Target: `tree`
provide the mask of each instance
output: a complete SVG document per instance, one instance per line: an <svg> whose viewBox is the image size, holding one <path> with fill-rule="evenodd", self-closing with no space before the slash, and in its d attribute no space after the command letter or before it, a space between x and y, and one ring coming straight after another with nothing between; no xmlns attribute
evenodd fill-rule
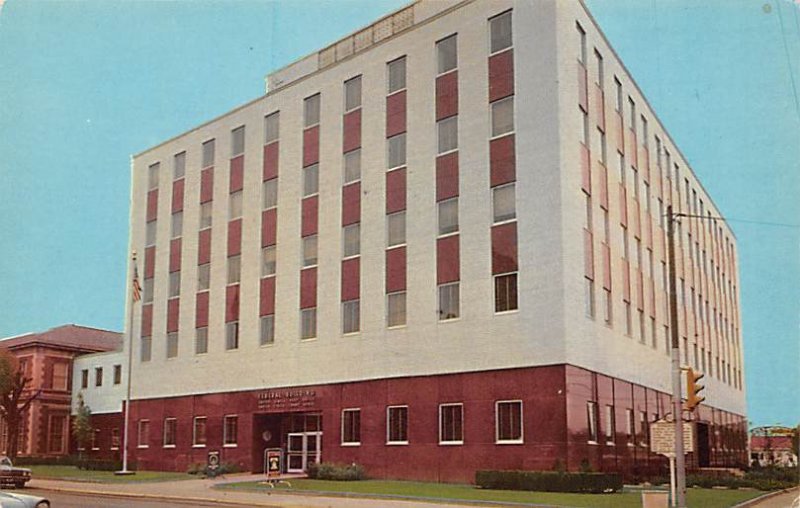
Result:
<svg viewBox="0 0 800 508"><path fill-rule="evenodd" d="M30 386L32 379L27 377L17 358L8 349L0 349L0 414L5 420L8 431L8 440L6 454L13 461L16 457L18 452L19 438L23 416L30 405L40 394L41 390L33 391Z"/></svg>
<svg viewBox="0 0 800 508"><path fill-rule="evenodd" d="M78 393L78 408L72 426L72 430L78 446L79 454L82 454L82 451L91 440L93 436L94 432L91 422L91 410L89 406L85 404L82 393Z"/></svg>

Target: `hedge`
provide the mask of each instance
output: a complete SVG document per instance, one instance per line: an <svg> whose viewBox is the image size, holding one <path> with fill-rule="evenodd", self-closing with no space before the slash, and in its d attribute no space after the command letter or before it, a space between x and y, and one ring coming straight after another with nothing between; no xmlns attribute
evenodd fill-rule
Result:
<svg viewBox="0 0 800 508"><path fill-rule="evenodd" d="M489 489L538 491L547 492L594 493L615 492L621 490L623 486L621 474L609 473L538 471L508 471L482 470L476 472L476 483L478 487Z"/></svg>
<svg viewBox="0 0 800 508"><path fill-rule="evenodd" d="M323 463L309 465L308 470L308 477L312 479L342 481L353 481L362 480L366 478L365 468L363 466L356 464L347 465L323 462Z"/></svg>

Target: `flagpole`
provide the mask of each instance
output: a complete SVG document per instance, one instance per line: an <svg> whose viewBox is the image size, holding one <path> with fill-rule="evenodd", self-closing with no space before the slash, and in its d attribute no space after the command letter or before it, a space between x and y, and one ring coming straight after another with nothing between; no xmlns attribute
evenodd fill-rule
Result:
<svg viewBox="0 0 800 508"><path fill-rule="evenodd" d="M124 411L123 444L123 458L122 469L114 473L117 475L132 475L136 472L128 470L129 427L130 413L131 385L131 378L133 342L133 324L134 306L138 298L133 294L138 288L132 287L129 297L131 302L129 307L128 338L128 357L127 380L127 388ZM132 251L133 275L132 286L138 285L138 271L136 263L137 259L136 251Z"/></svg>

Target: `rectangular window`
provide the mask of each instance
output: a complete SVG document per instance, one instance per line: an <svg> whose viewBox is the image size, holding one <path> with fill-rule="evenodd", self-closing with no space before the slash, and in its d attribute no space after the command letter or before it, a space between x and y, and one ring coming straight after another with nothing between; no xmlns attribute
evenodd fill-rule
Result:
<svg viewBox="0 0 800 508"><path fill-rule="evenodd" d="M240 190L230 194L229 207L229 220L233 220L242 217L243 196L243 192Z"/></svg>
<svg viewBox="0 0 800 508"><path fill-rule="evenodd" d="M303 169L303 196L305 197L317 194L319 189L319 164L313 164Z"/></svg>
<svg viewBox="0 0 800 508"><path fill-rule="evenodd" d="M406 291L387 294L387 327L405 326L406 322Z"/></svg>
<svg viewBox="0 0 800 508"><path fill-rule="evenodd" d="M316 266L318 261L317 254L317 235L309 235L311 236L304 237L302 241L303 257L303 267Z"/></svg>
<svg viewBox="0 0 800 508"><path fill-rule="evenodd" d="M626 332L625 332L627 336L632 336L632 317L631 306L630 302L625 302L626 326Z"/></svg>
<svg viewBox="0 0 800 508"><path fill-rule="evenodd" d="M489 19L490 31L490 52L493 53L501 51L512 46L512 11L508 11Z"/></svg>
<svg viewBox="0 0 800 508"><path fill-rule="evenodd" d="M576 28L578 32L579 36L580 50L579 55L579 60L582 64L586 65L587 57L587 49L586 32L579 23L576 23Z"/></svg>
<svg viewBox="0 0 800 508"><path fill-rule="evenodd" d="M117 385L121 384L122 376L122 366L120 365L114 365L113 370L113 385Z"/></svg>
<svg viewBox="0 0 800 508"><path fill-rule="evenodd" d="M595 402L589 401L587 404L588 434L588 441L592 443L598 443L598 430L597 405Z"/></svg>
<svg viewBox="0 0 800 508"><path fill-rule="evenodd" d="M491 103L491 137L497 137L514 131L514 97L512 96Z"/></svg>
<svg viewBox="0 0 800 508"><path fill-rule="evenodd" d="M388 82L388 94L405 89L406 87L406 58L405 56L392 61L387 64Z"/></svg>
<svg viewBox="0 0 800 508"><path fill-rule="evenodd" d="M438 203L438 229L439 235L446 235L452 233L458 232L459 228L458 205L458 198L452 198Z"/></svg>
<svg viewBox="0 0 800 508"><path fill-rule="evenodd" d="M634 415L632 409L626 409L626 428L627 442L628 446L633 446L635 443L635 438Z"/></svg>
<svg viewBox="0 0 800 508"><path fill-rule="evenodd" d="M192 442L194 447L205 447L207 442L206 435L206 426L207 418L203 416L201 417L194 417L193 422L193 440Z"/></svg>
<svg viewBox="0 0 800 508"><path fill-rule="evenodd" d="M494 277L495 287L495 312L504 312L518 309L517 273L509 273L511 274L498 275Z"/></svg>
<svg viewBox="0 0 800 508"><path fill-rule="evenodd" d="M438 142L438 153L440 154L455 150L458 148L458 116L455 115L437 122Z"/></svg>
<svg viewBox="0 0 800 508"><path fill-rule="evenodd" d="M614 79L615 89L615 109L618 113L622 114L623 102L623 94L622 85L618 78L615 75Z"/></svg>
<svg viewBox="0 0 800 508"><path fill-rule="evenodd" d="M149 442L150 420L139 420L138 424L137 435L137 448L145 448L149 447Z"/></svg>
<svg viewBox="0 0 800 508"><path fill-rule="evenodd" d="M83 389L88 388L89 377L89 373L88 369L83 369L81 372L81 388Z"/></svg>
<svg viewBox="0 0 800 508"><path fill-rule="evenodd" d="M164 422L163 433L163 447L168 448L174 448L176 445L177 423L177 418L165 418Z"/></svg>
<svg viewBox="0 0 800 508"><path fill-rule="evenodd" d="M102 386L103 382L103 369L102 367L99 367L95 368L95 386L98 387Z"/></svg>
<svg viewBox="0 0 800 508"><path fill-rule="evenodd" d="M643 311L639 309L638 313L639 321L639 343L645 343L646 341L645 317Z"/></svg>
<svg viewBox="0 0 800 508"><path fill-rule="evenodd" d="M274 315L268 315L260 317L260 345L274 344Z"/></svg>
<svg viewBox="0 0 800 508"><path fill-rule="evenodd" d="M270 246L262 248L262 257L261 276L263 277L273 275L276 273L276 246Z"/></svg>
<svg viewBox="0 0 800 508"><path fill-rule="evenodd" d="M439 444L463 444L464 440L463 431L463 404L460 403L456 404L443 404L439 405Z"/></svg>
<svg viewBox="0 0 800 508"><path fill-rule="evenodd" d="M206 263L198 266L198 291L208 290L210 286L210 263Z"/></svg>
<svg viewBox="0 0 800 508"><path fill-rule="evenodd" d="M342 333L344 334L355 333L359 331L360 327L360 300L352 300L350 301L342 302Z"/></svg>
<svg viewBox="0 0 800 508"><path fill-rule="evenodd" d="M615 426L614 405L605 405L605 432L606 444L613 445L615 444Z"/></svg>
<svg viewBox="0 0 800 508"><path fill-rule="evenodd" d="M344 154L344 184L346 184L360 180L361 176L361 149L356 149Z"/></svg>
<svg viewBox="0 0 800 508"><path fill-rule="evenodd" d="M215 153L215 141L216 140L212 139L207 141L202 144L202 168L206 168L214 165Z"/></svg>
<svg viewBox="0 0 800 508"><path fill-rule="evenodd" d="M585 313L588 318L594 319L595 313L594 281L587 277L584 278L585 300Z"/></svg>
<svg viewBox="0 0 800 508"><path fill-rule="evenodd" d="M603 291L603 301L604 321L606 325L612 325L612 319L613 313L612 309L613 303L611 295L611 290L604 288Z"/></svg>
<svg viewBox="0 0 800 508"><path fill-rule="evenodd" d="M387 139L387 164L388 170L406 165L406 134L402 133L394 136Z"/></svg>
<svg viewBox="0 0 800 508"><path fill-rule="evenodd" d="M636 124L637 120L636 109L636 105L633 99L629 95L628 99L629 105L630 122L630 126L629 126L632 131L636 132Z"/></svg>
<svg viewBox="0 0 800 508"><path fill-rule="evenodd" d="M183 218L183 212L174 212L171 217L171 238L177 238L182 236Z"/></svg>
<svg viewBox="0 0 800 508"><path fill-rule="evenodd" d="M387 444L408 444L408 406L389 406L387 409Z"/></svg>
<svg viewBox="0 0 800 508"><path fill-rule="evenodd" d="M158 188L159 171L160 167L160 163L154 163L148 167L148 190L150 190Z"/></svg>
<svg viewBox="0 0 800 508"><path fill-rule="evenodd" d="M496 404L496 443L523 443L523 430L522 401L498 401Z"/></svg>
<svg viewBox="0 0 800 508"><path fill-rule="evenodd" d="M233 322L226 323L226 350L233 350L238 349L239 345L239 323L235 321Z"/></svg>
<svg viewBox="0 0 800 508"><path fill-rule="evenodd" d="M140 362L149 362L151 359L151 355L152 341L150 336L141 337L140 350Z"/></svg>
<svg viewBox="0 0 800 508"><path fill-rule="evenodd" d="M345 111L350 111L360 107L361 105L361 95L362 91L361 76L357 76L345 82L344 87Z"/></svg>
<svg viewBox="0 0 800 508"><path fill-rule="evenodd" d="M233 447L237 446L238 440L238 415L224 415L223 432L223 445L226 447Z"/></svg>
<svg viewBox="0 0 800 508"><path fill-rule="evenodd" d="M91 437L91 449L94 450L99 450L100 433L101 433L100 429L94 429L94 430Z"/></svg>
<svg viewBox="0 0 800 508"><path fill-rule="evenodd" d="M195 343L195 354L204 354L208 352L208 330L206 327L196 328Z"/></svg>
<svg viewBox="0 0 800 508"><path fill-rule="evenodd" d="M154 293L154 278L149 278L144 280L143 291L143 303L150 303L153 301Z"/></svg>
<svg viewBox="0 0 800 508"><path fill-rule="evenodd" d="M640 117L642 128L642 138L641 142L643 147L647 148L648 144L648 123L646 118L642 115Z"/></svg>
<svg viewBox="0 0 800 508"><path fill-rule="evenodd" d="M452 35L436 43L437 61L437 69L439 75L450 71L457 67L457 35Z"/></svg>
<svg viewBox="0 0 800 508"><path fill-rule="evenodd" d="M173 159L173 178L176 180L184 177L185 173L186 152L182 152L175 155Z"/></svg>
<svg viewBox="0 0 800 508"><path fill-rule="evenodd" d="M493 223L498 223L516 219L515 201L515 183L492 188L493 212Z"/></svg>
<svg viewBox="0 0 800 508"><path fill-rule="evenodd" d="M319 93L304 99L304 127L309 128L320 123L320 113L321 97Z"/></svg>
<svg viewBox="0 0 800 508"><path fill-rule="evenodd" d="M393 214L387 215L387 247L391 247L405 244L406 240L406 220L405 211L401 211Z"/></svg>
<svg viewBox="0 0 800 508"><path fill-rule="evenodd" d="M70 373L69 364L62 362L57 362L53 364L52 379L52 388L56 390L66 391L69 387L68 379ZM21 367L20 372L25 372Z"/></svg>
<svg viewBox="0 0 800 508"><path fill-rule="evenodd" d="M244 153L245 145L245 126L241 126L231 131L231 157L235 157L239 155Z"/></svg>
<svg viewBox="0 0 800 508"><path fill-rule="evenodd" d="M120 430L117 428L111 428L111 437L110 450L118 450L120 446Z"/></svg>
<svg viewBox="0 0 800 508"><path fill-rule="evenodd" d="M178 356L178 332L171 332L167 334L166 351L166 358L173 358Z"/></svg>
<svg viewBox="0 0 800 508"><path fill-rule="evenodd" d="M212 223L212 202L208 201L200 205L200 222L199 229L202 230L211 227Z"/></svg>
<svg viewBox="0 0 800 508"><path fill-rule="evenodd" d="M145 245L150 246L155 245L157 237L157 226L158 224L156 220L153 220L146 223L146 232Z"/></svg>
<svg viewBox="0 0 800 508"><path fill-rule="evenodd" d="M439 286L439 320L441 321L459 318L460 313L459 290L459 283L457 282Z"/></svg>
<svg viewBox="0 0 800 508"><path fill-rule="evenodd" d="M179 296L181 287L181 271L176 271L169 274L169 296L170 298Z"/></svg>
<svg viewBox="0 0 800 508"><path fill-rule="evenodd" d="M273 178L262 182L262 205L264 210L273 208L277 206L278 196L278 178Z"/></svg>
<svg viewBox="0 0 800 508"><path fill-rule="evenodd" d="M241 278L241 256L239 255L228 257L228 269L227 284L235 284L240 282Z"/></svg>
<svg viewBox="0 0 800 508"><path fill-rule="evenodd" d="M341 445L360 445L360 409L344 409L342 412L342 434Z"/></svg>
<svg viewBox="0 0 800 508"><path fill-rule="evenodd" d="M317 333L316 312L316 308L301 309L301 339L311 339L316 337Z"/></svg>
<svg viewBox="0 0 800 508"><path fill-rule="evenodd" d="M360 255L360 223L352 224L343 228L343 257L347 258Z"/></svg>
<svg viewBox="0 0 800 508"><path fill-rule="evenodd" d="M640 410L640 446L644 447L648 447L648 422L646 412Z"/></svg>
<svg viewBox="0 0 800 508"><path fill-rule="evenodd" d="M605 88L604 87L604 61L602 56L600 52L595 48L594 53L597 69L597 82L601 89Z"/></svg>
<svg viewBox="0 0 800 508"><path fill-rule="evenodd" d="M264 144L268 144L278 140L279 138L280 117L279 112L275 112L265 116L264 122L265 138Z"/></svg>

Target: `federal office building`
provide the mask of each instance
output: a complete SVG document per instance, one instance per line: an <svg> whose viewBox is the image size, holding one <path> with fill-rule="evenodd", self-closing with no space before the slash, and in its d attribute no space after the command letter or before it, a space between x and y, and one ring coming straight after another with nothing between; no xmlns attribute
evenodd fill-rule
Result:
<svg viewBox="0 0 800 508"><path fill-rule="evenodd" d="M577 469L587 462L596 470L644 471L663 467L665 459L648 452L648 424L670 412L670 372L665 213L669 204L678 212L714 216L721 214L585 7L579 1L420 0L267 76L267 94L132 158L131 245L139 254L144 299L133 304L131 446L140 467L183 469L214 451L246 470L260 471L265 448L282 448L288 471L301 471L317 460L364 464L370 476L449 481L470 481L476 469ZM681 362L706 374L707 402L696 415L697 451L689 457L693 466L729 466L746 462L746 423L736 240L723 221L682 219L676 230Z"/></svg>

